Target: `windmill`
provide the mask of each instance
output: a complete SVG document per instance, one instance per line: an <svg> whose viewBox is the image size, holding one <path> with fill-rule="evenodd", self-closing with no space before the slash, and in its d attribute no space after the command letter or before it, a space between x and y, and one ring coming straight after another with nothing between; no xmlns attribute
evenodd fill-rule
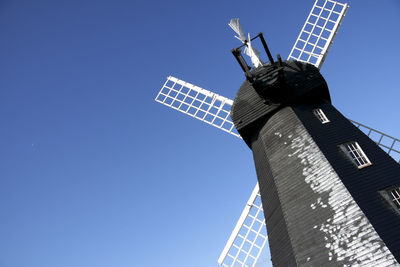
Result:
<svg viewBox="0 0 400 267"><path fill-rule="evenodd" d="M173 77L169 77L157 97L156 101L192 116L238 137L241 137L235 130L229 115L233 101ZM326 1L321 4L316 1L290 54L289 59L308 62L320 68L325 58L334 37L348 7L346 4L330 1ZM254 266L266 241L266 234L261 233L265 225L262 213L262 207L259 201L259 188L257 184L218 262L226 266L236 266L235 264L242 266ZM378 143L386 149L389 154L400 153L394 147L399 140L388 136L373 129L354 122L357 126L371 134L376 133L381 134ZM258 54L252 49L250 36L246 39L239 29L239 38L246 45L247 53L256 67ZM392 139L392 144L388 146L381 142L385 138ZM315 114L325 120L324 115L317 110ZM318 24L320 20L325 21L322 26ZM240 29L239 23L231 23ZM251 237L251 233L255 233L255 237ZM324 18L326 11L329 16ZM246 249L246 244L251 244ZM327 31L327 36L323 34ZM249 224L244 223L249 220ZM244 234L241 232L245 229Z"/></svg>

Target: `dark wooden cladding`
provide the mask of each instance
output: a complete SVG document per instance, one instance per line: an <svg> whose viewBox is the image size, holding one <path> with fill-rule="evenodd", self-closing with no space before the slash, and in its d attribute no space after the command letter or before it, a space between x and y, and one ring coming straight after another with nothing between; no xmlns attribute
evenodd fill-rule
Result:
<svg viewBox="0 0 400 267"><path fill-rule="evenodd" d="M238 131L244 139L246 143L250 146L250 137L255 124L257 124L267 116L272 114L281 108L293 102L302 99L306 99L306 101L315 101L315 99L323 99L326 101L330 101L329 91L326 82L315 66L295 61L283 61L282 73L285 78L284 83L277 87L266 88L263 84L272 79L268 74L269 71L275 69L270 65L253 71L254 76L258 80L253 85L246 81L241 86L235 98L231 111L231 117ZM252 86L256 84L259 85L257 90ZM264 92L266 97L259 97Z"/></svg>
<svg viewBox="0 0 400 267"><path fill-rule="evenodd" d="M349 121L329 103L324 103L317 106L323 109L331 123L323 124L318 123L310 113L306 105L301 105L293 108L295 112L302 123L308 131L324 155L331 164L354 199L397 260L400 261L400 218L399 214L393 211L387 201L380 196L379 191L396 186L400 186L400 165L384 151L372 140ZM359 170L340 150L339 145L351 141L357 141L372 163L373 164Z"/></svg>
<svg viewBox="0 0 400 267"><path fill-rule="evenodd" d="M257 176L263 178L259 180L260 193L262 197L262 203L267 226L269 244L273 243L276 245L270 246L271 255L273 259L271 260L278 266L294 266L296 261L293 253L285 219L284 218L281 205L271 168L268 164L268 159L265 148L261 140L257 139L252 143L252 147L256 169ZM292 263L289 265L286 263Z"/></svg>
<svg viewBox="0 0 400 267"><path fill-rule="evenodd" d="M292 61L284 61L282 69L270 64L253 71L254 83L245 81L237 93L231 112L233 122L246 143L252 149L256 169L268 232L271 255L274 266L349 266L358 265L397 266L400 259L400 213L393 210L393 206L381 195L385 190L400 185L400 165L397 163L331 105L327 84L317 69L309 64ZM340 146L353 141L358 142L373 164L360 170L344 153ZM320 107L331 122L322 124L312 111Z"/></svg>

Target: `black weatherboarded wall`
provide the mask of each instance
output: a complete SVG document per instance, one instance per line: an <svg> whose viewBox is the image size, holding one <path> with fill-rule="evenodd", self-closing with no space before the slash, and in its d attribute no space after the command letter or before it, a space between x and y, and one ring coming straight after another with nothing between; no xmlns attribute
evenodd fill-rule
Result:
<svg viewBox="0 0 400 267"><path fill-rule="evenodd" d="M273 65L268 64L253 71L253 82L246 81L238 91L232 109L231 115L236 127L248 146L252 149L266 221L273 266L352 266L356 265L397 266L400 259L400 211L396 211L388 198L387 190L400 186L400 166L332 106L326 82L314 66L294 61L286 61ZM341 147L348 142L358 142L371 161L372 165L359 169ZM329 119L329 123L322 123L314 113L314 108L321 108Z"/></svg>
<svg viewBox="0 0 400 267"><path fill-rule="evenodd" d="M318 106L322 109L329 119L331 123L321 124L315 118L306 105L294 107L294 110L296 114L341 179L341 180L356 202L395 257L400 263L400 216L382 196L383 191L395 187L400 187L400 165L385 152L373 141L358 129L329 103L324 103ZM346 156L339 147L340 145L352 141L357 141L372 163L372 165L359 170Z"/></svg>

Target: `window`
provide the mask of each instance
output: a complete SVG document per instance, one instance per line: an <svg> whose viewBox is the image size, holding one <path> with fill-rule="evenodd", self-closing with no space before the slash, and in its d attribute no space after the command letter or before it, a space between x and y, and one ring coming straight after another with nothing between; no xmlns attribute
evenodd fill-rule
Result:
<svg viewBox="0 0 400 267"><path fill-rule="evenodd" d="M400 215L400 187L396 186L388 188L380 191L378 191L380 195L389 205L396 213Z"/></svg>
<svg viewBox="0 0 400 267"><path fill-rule="evenodd" d="M328 118L326 116L322 110L323 109L318 108L316 109L314 109L313 112L315 115L323 124L326 123L330 122Z"/></svg>
<svg viewBox="0 0 400 267"><path fill-rule="evenodd" d="M390 193L391 198L396 207L400 210L400 187L398 187L396 188L391 190Z"/></svg>
<svg viewBox="0 0 400 267"><path fill-rule="evenodd" d="M352 142L341 145L342 148L348 156L359 169L369 166L372 164L357 142Z"/></svg>

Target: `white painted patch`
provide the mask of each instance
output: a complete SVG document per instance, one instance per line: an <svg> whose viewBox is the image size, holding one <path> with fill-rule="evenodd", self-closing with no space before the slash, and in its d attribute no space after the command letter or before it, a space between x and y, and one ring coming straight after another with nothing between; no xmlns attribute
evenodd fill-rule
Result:
<svg viewBox="0 0 400 267"><path fill-rule="evenodd" d="M288 137L292 151L287 157L299 157L303 166L303 175L305 181L318 196L310 206L310 214L319 209L323 209L328 208L333 210L334 215L323 222L312 226L324 234L326 242L325 246L329 251L329 260L333 260L350 262L352 266L399 266L391 253L387 248L343 184L327 160L320 151L308 133L298 125L294 139L291 134ZM275 133L276 136L282 137L281 133ZM310 261L310 257L308 257L306 262Z"/></svg>

